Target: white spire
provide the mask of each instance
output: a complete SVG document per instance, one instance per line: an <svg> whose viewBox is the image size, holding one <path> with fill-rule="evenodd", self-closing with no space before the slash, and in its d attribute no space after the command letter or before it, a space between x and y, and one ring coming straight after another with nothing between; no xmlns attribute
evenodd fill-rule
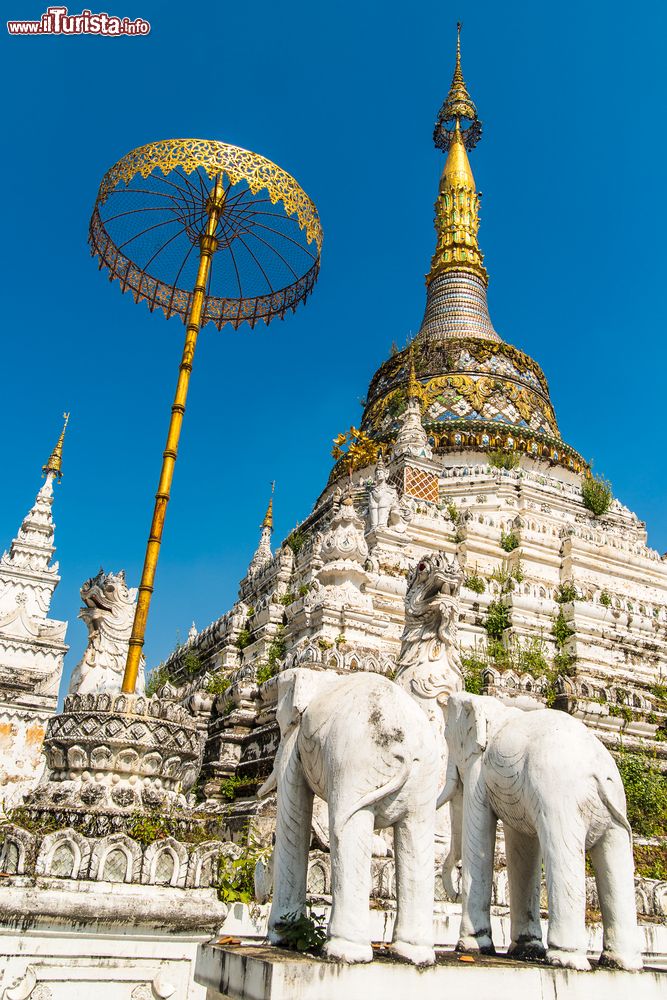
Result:
<svg viewBox="0 0 667 1000"><path fill-rule="evenodd" d="M253 556L248 569L248 575L252 575L260 569L270 561L272 557L271 541L273 529L273 494L275 487L275 481L272 485L271 495L265 516L262 522L260 539L258 547Z"/></svg>
<svg viewBox="0 0 667 1000"><path fill-rule="evenodd" d="M60 579L58 575L58 562L51 562L54 551L54 525L52 514L54 472L49 471L32 507L24 519L19 530L10 547L0 558L0 619L10 603L15 604L18 597L22 597L28 613L39 618L46 618L53 594Z"/></svg>
<svg viewBox="0 0 667 1000"><path fill-rule="evenodd" d="M67 623L48 618L51 601L59 579L57 562L52 561L54 550L54 525L52 517L53 481L60 476L56 463L50 460L45 470L46 479L10 547L0 558L0 700L3 706L3 717L10 727L10 742L0 750L0 798L13 803L38 777L41 742L48 717L55 712L65 653Z"/></svg>

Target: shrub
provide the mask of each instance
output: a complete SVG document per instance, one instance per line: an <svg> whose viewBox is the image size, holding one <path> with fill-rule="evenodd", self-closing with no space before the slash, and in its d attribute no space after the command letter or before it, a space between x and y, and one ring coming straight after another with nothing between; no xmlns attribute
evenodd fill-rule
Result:
<svg viewBox="0 0 667 1000"><path fill-rule="evenodd" d="M266 662L259 665L256 670L256 683L261 684L277 674L279 670L279 667L277 662L272 663Z"/></svg>
<svg viewBox="0 0 667 1000"><path fill-rule="evenodd" d="M286 914L276 925L276 931L280 934L282 946L288 949L303 952L316 953L320 951L326 939L326 933L323 926L324 916L300 914L294 912Z"/></svg>
<svg viewBox="0 0 667 1000"><path fill-rule="evenodd" d="M540 677L549 674L549 666L546 659L544 642L540 639L536 637L527 640L526 644L517 643L517 648L516 655L517 663L516 668L519 673L528 673L535 677Z"/></svg>
<svg viewBox="0 0 667 1000"><path fill-rule="evenodd" d="M234 902L251 903L254 898L254 879L256 864L261 860L265 860L271 849L264 847L248 825L242 834L245 844L242 855L235 859L220 855L218 863L217 884L218 896L221 901L229 903Z"/></svg>
<svg viewBox="0 0 667 1000"><path fill-rule="evenodd" d="M162 686L171 681L171 674L164 664L154 668L150 671L146 680L145 692L148 697L154 696Z"/></svg>
<svg viewBox="0 0 667 1000"><path fill-rule="evenodd" d="M186 677L192 677L202 671L202 663L198 654L193 650L187 650L183 656L181 663L183 669L185 673Z"/></svg>
<svg viewBox="0 0 667 1000"><path fill-rule="evenodd" d="M510 625L510 613L508 608L500 601L492 601L489 605L484 626L487 633L491 638L501 638L503 633Z"/></svg>
<svg viewBox="0 0 667 1000"><path fill-rule="evenodd" d="M667 777L661 773L655 761L647 753L621 751L617 756L617 762L626 792L628 818L633 830L640 835L650 837L667 835Z"/></svg>
<svg viewBox="0 0 667 1000"><path fill-rule="evenodd" d="M491 579L499 584L501 593L505 593L510 592L513 588L513 582L522 583L524 576L521 561L517 561L516 566L510 567L507 560L503 560L501 564L495 568L491 575Z"/></svg>
<svg viewBox="0 0 667 1000"><path fill-rule="evenodd" d="M277 673L279 661L284 658L286 651L286 644L283 635L283 627L279 626L275 636L268 649L268 663Z"/></svg>
<svg viewBox="0 0 667 1000"><path fill-rule="evenodd" d="M132 814L127 824L127 832L130 837L145 847L156 841L163 839L173 834L173 824L168 814L153 811L146 813L137 811Z"/></svg>
<svg viewBox="0 0 667 1000"><path fill-rule="evenodd" d="M567 603L580 599L580 596L573 582L561 583L555 592L554 597L555 601L560 604Z"/></svg>
<svg viewBox="0 0 667 1000"><path fill-rule="evenodd" d="M475 572L465 577L464 582L464 586L475 593L482 594L486 588L485 580Z"/></svg>
<svg viewBox="0 0 667 1000"><path fill-rule="evenodd" d="M461 517L460 513L457 507L454 503L450 502L446 504L447 515L454 525L459 525Z"/></svg>
<svg viewBox="0 0 667 1000"><path fill-rule="evenodd" d="M632 709L626 705L616 705L612 704L608 706L609 716L623 718L627 724L632 720L633 716Z"/></svg>
<svg viewBox="0 0 667 1000"><path fill-rule="evenodd" d="M519 547L520 543L519 539L516 533L512 531L507 533L503 531L501 534L500 545L503 550L509 553Z"/></svg>
<svg viewBox="0 0 667 1000"><path fill-rule="evenodd" d="M212 695L223 695L230 687L232 682L230 677L225 675L220 671L218 671L209 678L205 688L206 692Z"/></svg>
<svg viewBox="0 0 667 1000"><path fill-rule="evenodd" d="M567 624L562 608L560 608L558 614L553 620L553 624L551 633L554 637L558 650L561 651L569 638L575 634L574 630Z"/></svg>
<svg viewBox="0 0 667 1000"><path fill-rule="evenodd" d="M635 843L633 847L635 866L635 873L641 877L654 879L667 882L667 844L653 845L642 845Z"/></svg>
<svg viewBox="0 0 667 1000"><path fill-rule="evenodd" d="M601 516L608 512L613 500L613 495L611 485L608 481L601 477L591 473L583 478L581 489L584 506L596 516Z"/></svg>
<svg viewBox="0 0 667 1000"><path fill-rule="evenodd" d="M288 606L296 600L296 596L293 592L289 591L282 595L279 599L279 603L284 606Z"/></svg>
<svg viewBox="0 0 667 1000"><path fill-rule="evenodd" d="M665 703L664 704L667 709L667 685L661 684L660 683L653 685L650 689L650 691L657 700L659 702Z"/></svg>
<svg viewBox="0 0 667 1000"><path fill-rule="evenodd" d="M235 646L240 650L242 650L248 646L252 641L251 633L248 628L241 629L235 642Z"/></svg>
<svg viewBox="0 0 667 1000"><path fill-rule="evenodd" d="M612 602L611 597L605 589L600 595L599 602L603 607L608 608L610 607Z"/></svg>
<svg viewBox="0 0 667 1000"><path fill-rule="evenodd" d="M488 457L489 465L495 468L504 469L509 471L518 467L520 462L520 456L514 452L505 452L501 450L490 451Z"/></svg>
<svg viewBox="0 0 667 1000"><path fill-rule="evenodd" d="M574 675L575 671L576 656L561 650L554 655L553 664L555 670L564 676L570 676Z"/></svg>
<svg viewBox="0 0 667 1000"><path fill-rule="evenodd" d="M244 791L252 792L258 783L253 778L244 778L237 775L232 775L220 782L220 796L228 801L232 801L237 797L237 793Z"/></svg>
<svg viewBox="0 0 667 1000"><path fill-rule="evenodd" d="M485 660L475 652L474 653L462 654L461 659L464 677L464 687L467 692L480 695L484 693L484 688L483 671L486 665Z"/></svg>
<svg viewBox="0 0 667 1000"><path fill-rule="evenodd" d="M285 544L290 547L295 555L298 555L306 540L306 537L302 531L297 527L288 537Z"/></svg>

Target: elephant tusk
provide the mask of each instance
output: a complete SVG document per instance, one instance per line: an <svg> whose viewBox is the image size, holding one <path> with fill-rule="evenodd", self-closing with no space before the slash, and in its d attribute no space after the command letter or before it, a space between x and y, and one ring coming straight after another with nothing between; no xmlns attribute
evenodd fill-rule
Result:
<svg viewBox="0 0 667 1000"><path fill-rule="evenodd" d="M443 805L451 801L460 785L458 770L449 758L448 762L446 776L446 781L444 786L438 797L436 804L436 809L438 809Z"/></svg>
<svg viewBox="0 0 667 1000"><path fill-rule="evenodd" d="M274 769L256 793L258 798L260 799L264 798L277 789L277 777L275 767Z"/></svg>

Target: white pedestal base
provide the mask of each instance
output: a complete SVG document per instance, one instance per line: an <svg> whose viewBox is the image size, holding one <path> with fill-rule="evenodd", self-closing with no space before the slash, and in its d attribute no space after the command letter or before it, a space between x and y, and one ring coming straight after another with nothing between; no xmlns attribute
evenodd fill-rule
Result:
<svg viewBox="0 0 667 1000"><path fill-rule="evenodd" d="M420 1000L441 1000L445 998L474 1000L558 1000L663 1000L667 992L667 973L650 969L637 974L599 969L587 973L564 970L536 964L526 964L503 958L480 956L473 962L462 961L456 953L448 952L441 955L436 966L423 969L381 957L366 965L346 965L316 959L279 949L261 946L229 946L201 945L198 951L194 980L207 988L207 1000L400 1000L418 996Z"/></svg>

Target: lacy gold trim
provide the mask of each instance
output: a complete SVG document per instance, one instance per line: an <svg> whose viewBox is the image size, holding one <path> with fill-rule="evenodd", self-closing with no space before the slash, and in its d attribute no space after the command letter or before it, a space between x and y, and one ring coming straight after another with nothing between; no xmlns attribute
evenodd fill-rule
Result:
<svg viewBox="0 0 667 1000"><path fill-rule="evenodd" d="M127 184L138 173L144 178L157 169L165 175L180 166L188 175L201 166L211 178L222 172L226 173L233 185L245 179L253 195L265 188L274 204L281 200L288 215L297 215L300 227L306 231L308 242L315 241L321 253L323 233L316 207L292 176L271 161L256 153L217 141L198 139L170 139L151 143L133 150L116 163L104 176L99 189L97 201L103 205L108 194L121 180Z"/></svg>

